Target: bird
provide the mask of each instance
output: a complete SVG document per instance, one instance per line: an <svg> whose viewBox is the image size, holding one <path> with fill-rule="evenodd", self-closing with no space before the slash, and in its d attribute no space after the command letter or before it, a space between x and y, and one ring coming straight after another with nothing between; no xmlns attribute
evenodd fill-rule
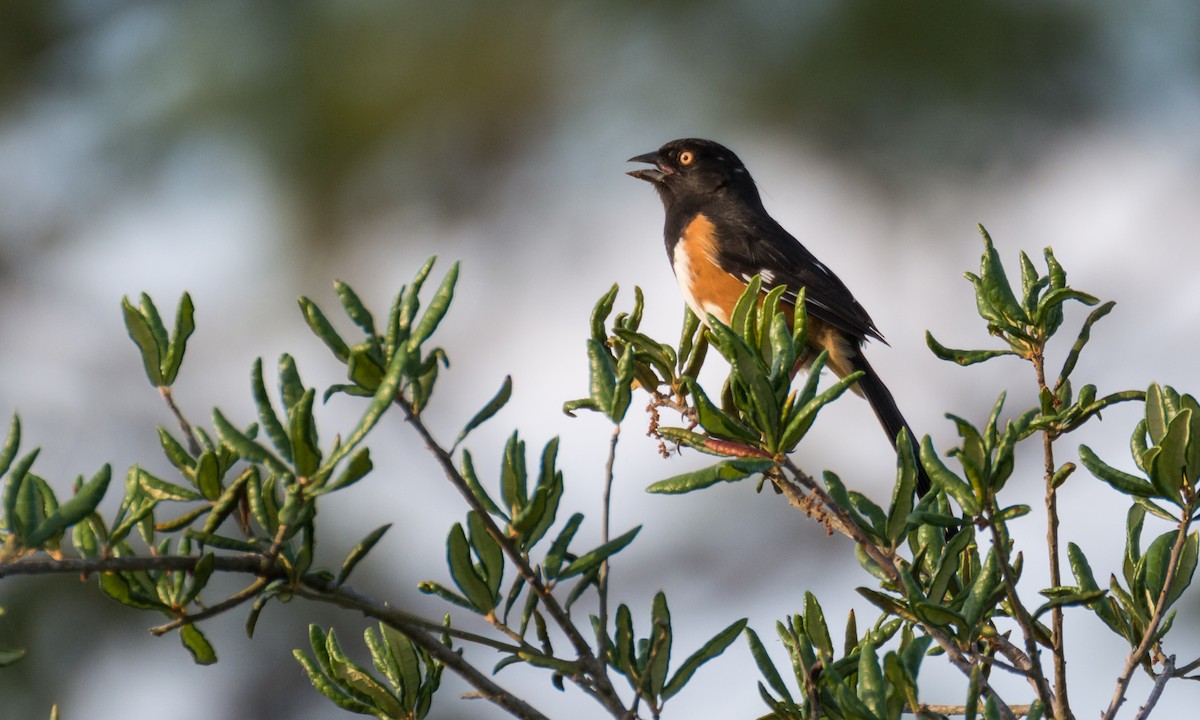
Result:
<svg viewBox="0 0 1200 720"><path fill-rule="evenodd" d="M664 237L667 255L687 306L705 323L709 314L727 325L736 302L754 276L760 276L763 295L781 284L786 287L779 306L790 311L803 288L808 321L807 346L795 371L808 365L823 349L828 351L827 365L839 378L860 370L863 374L851 389L867 400L895 449L900 429L906 429L916 457L919 450L915 436L891 393L864 356L863 347L869 339L888 344L874 322L840 278L783 227L766 211L753 178L737 155L723 145L707 140L691 138L670 141L655 151L632 157L629 161L653 165L626 173L653 185L665 209ZM917 493L922 496L930 490L930 479L918 461Z"/></svg>

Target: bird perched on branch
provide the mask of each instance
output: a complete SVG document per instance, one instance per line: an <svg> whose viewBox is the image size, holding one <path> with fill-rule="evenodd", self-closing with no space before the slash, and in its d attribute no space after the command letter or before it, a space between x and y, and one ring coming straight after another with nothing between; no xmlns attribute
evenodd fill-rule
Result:
<svg viewBox="0 0 1200 720"><path fill-rule="evenodd" d="M827 364L840 378L859 370L864 374L852 388L870 404L894 447L900 430L905 428L916 453L916 438L890 392L863 355L862 347L869 338L887 343L867 313L843 282L766 212L755 183L740 159L730 150L714 142L695 138L670 141L658 150L631 158L630 162L648 163L654 167L629 171L629 175L653 184L665 206L665 241L667 253L685 301L702 321L710 314L727 324L736 302L754 275L760 275L764 294L779 285L787 286L780 306L789 309L803 287L808 321L808 346L795 371L807 365L823 350L829 351ZM924 495L930 488L929 478L918 462L917 494Z"/></svg>

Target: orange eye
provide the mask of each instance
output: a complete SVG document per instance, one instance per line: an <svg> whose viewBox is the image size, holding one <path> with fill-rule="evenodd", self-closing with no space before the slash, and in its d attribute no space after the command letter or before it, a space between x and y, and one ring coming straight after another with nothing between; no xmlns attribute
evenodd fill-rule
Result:
<svg viewBox="0 0 1200 720"><path fill-rule="evenodd" d="M681 166L688 166L695 160L694 152L685 150L680 153L678 157L678 161Z"/></svg>

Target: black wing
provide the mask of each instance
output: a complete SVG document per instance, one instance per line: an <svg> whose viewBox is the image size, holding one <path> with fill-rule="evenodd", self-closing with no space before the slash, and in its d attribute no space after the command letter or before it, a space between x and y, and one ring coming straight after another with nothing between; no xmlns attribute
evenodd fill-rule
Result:
<svg viewBox="0 0 1200 720"><path fill-rule="evenodd" d="M730 221L720 232L730 241L722 243L720 262L723 268L744 280L748 280L755 274L761 275L764 289L769 290L783 284L788 288L783 297L794 303L800 288L806 288L806 310L809 315L862 340L873 338L886 343L870 317L842 281L778 223L764 213L756 217Z"/></svg>

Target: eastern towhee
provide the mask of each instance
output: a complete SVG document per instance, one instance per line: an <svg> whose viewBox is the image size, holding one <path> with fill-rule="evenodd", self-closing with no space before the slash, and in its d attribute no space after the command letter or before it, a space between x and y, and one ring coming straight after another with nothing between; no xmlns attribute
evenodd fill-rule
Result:
<svg viewBox="0 0 1200 720"><path fill-rule="evenodd" d="M916 437L899 410L892 395L865 358L861 349L867 338L886 342L865 310L841 280L766 212L753 179L737 155L717 143L700 139L681 139L664 144L659 150L629 159L650 164L655 168L633 170L627 174L652 183L665 205L665 242L668 255L686 303L703 322L709 314L727 324L735 304L754 274L760 276L764 293L781 284L787 287L782 301L794 303L801 288L806 288L805 307L808 318L808 349L796 369L808 365L822 349L829 351L827 365L840 377L859 370L864 373L852 389L869 402L894 447L900 430L905 427L917 453ZM918 461L917 492L922 496L930 489L930 480Z"/></svg>

